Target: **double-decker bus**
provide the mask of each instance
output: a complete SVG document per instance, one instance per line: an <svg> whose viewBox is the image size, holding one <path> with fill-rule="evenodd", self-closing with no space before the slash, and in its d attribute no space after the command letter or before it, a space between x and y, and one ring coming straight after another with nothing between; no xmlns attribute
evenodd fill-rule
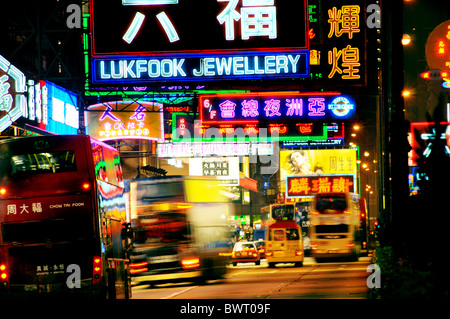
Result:
<svg viewBox="0 0 450 319"><path fill-rule="evenodd" d="M131 289L126 249L127 241L126 235L127 223L122 175L118 151L108 145L84 135L28 137L11 139L0 142L0 295L8 297L59 296L81 296L105 298L130 298Z"/></svg>
<svg viewBox="0 0 450 319"><path fill-rule="evenodd" d="M361 248L360 219L360 202L358 194L346 193L317 193L314 198L311 206L310 217L310 235L312 254L316 259L331 257L348 257L354 260L358 260Z"/></svg>
<svg viewBox="0 0 450 319"><path fill-rule="evenodd" d="M219 180L205 177L173 176L137 179L130 181L130 207L132 220L133 242L130 257L131 261L130 268L133 284L148 284L152 286L163 283L182 282L195 282L202 283L208 280L220 279L226 272L226 268L232 243L229 218L234 214L232 206L219 184Z"/></svg>

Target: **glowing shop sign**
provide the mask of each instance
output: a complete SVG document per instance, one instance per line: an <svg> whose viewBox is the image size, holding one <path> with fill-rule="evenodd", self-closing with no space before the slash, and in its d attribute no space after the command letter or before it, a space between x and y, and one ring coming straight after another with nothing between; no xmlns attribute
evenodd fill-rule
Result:
<svg viewBox="0 0 450 319"><path fill-rule="evenodd" d="M274 149L273 143L158 143L156 151L157 157L162 158L185 157L221 156L238 156L261 155L273 155Z"/></svg>
<svg viewBox="0 0 450 319"><path fill-rule="evenodd" d="M279 0L216 0L204 1L182 0L157 0L127 1L107 3L97 0L90 2L91 11L92 85L120 83L143 83L159 81L189 81L274 78L294 78L309 77L308 9L306 1L291 3Z"/></svg>
<svg viewBox="0 0 450 319"><path fill-rule="evenodd" d="M27 99L24 94L27 90L26 81L24 74L3 57L0 54L0 133L12 124L16 120L26 113L27 109Z"/></svg>
<svg viewBox="0 0 450 319"><path fill-rule="evenodd" d="M356 180L355 175L347 174L343 175L320 175L298 176L287 176L286 181L286 193L288 198L295 198L310 197L314 196L314 193L337 192L355 192L355 182Z"/></svg>
<svg viewBox="0 0 450 319"><path fill-rule="evenodd" d="M328 39L345 37L351 43L354 35L360 33L360 16L361 10L359 5L344 5L340 7L334 7L330 10L328 10L328 18L329 28ZM361 65L359 47L355 47L348 43L345 47L333 47L331 51L328 51L328 62L332 67L330 72L328 75L328 79L337 76L345 80L359 79L362 75L358 72Z"/></svg>
<svg viewBox="0 0 450 319"><path fill-rule="evenodd" d="M450 72L450 20L447 20L436 27L430 34L427 40L425 49L426 57L430 69L436 69L442 72Z"/></svg>
<svg viewBox="0 0 450 319"><path fill-rule="evenodd" d="M117 101L115 102L103 103L90 106L86 113L88 134L100 140L131 139L143 139L160 141L164 141L162 104L158 103L142 101L138 102L130 101Z"/></svg>
<svg viewBox="0 0 450 319"><path fill-rule="evenodd" d="M292 50L308 50L308 14L307 1L299 0L292 2L280 0L211 0L207 1L193 0L133 0L111 1L91 0L90 5L92 56L151 54L172 54L191 53L203 51L211 53L228 52L284 51L288 48Z"/></svg>
<svg viewBox="0 0 450 319"><path fill-rule="evenodd" d="M332 175L355 174L357 171L357 153L355 149L321 149L309 150L302 149L298 150L280 150L280 179L285 180L286 176L295 175L310 175L319 174Z"/></svg>
<svg viewBox="0 0 450 319"><path fill-rule="evenodd" d="M355 102L353 97L348 95L344 96L336 92L310 92L306 93L294 92L270 92L268 93L249 93L200 95L199 99L200 109L200 119L204 124L229 123L255 123L259 122L276 123L294 121L331 120L338 120L351 119L355 118L356 110Z"/></svg>
<svg viewBox="0 0 450 319"><path fill-rule="evenodd" d="M164 56L141 56L137 58L123 57L112 57L92 58L92 84L119 83L143 83L159 81L192 81L217 80L243 79L258 79L266 77L279 78L309 77L309 51L303 51L278 53L272 52L245 55L239 54L200 54L184 55L177 58L168 58Z"/></svg>
<svg viewBox="0 0 450 319"><path fill-rule="evenodd" d="M233 123L211 124L204 124L198 120L193 120L193 115L174 113L172 115L172 142L220 142L253 141L266 142L271 141L308 140L312 139L317 140L327 140L327 126L320 122L316 122L266 123Z"/></svg>

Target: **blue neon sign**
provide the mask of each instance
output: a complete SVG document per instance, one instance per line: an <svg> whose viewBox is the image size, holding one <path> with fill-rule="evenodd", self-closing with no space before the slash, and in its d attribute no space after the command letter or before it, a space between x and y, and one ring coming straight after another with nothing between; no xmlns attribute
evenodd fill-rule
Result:
<svg viewBox="0 0 450 319"><path fill-rule="evenodd" d="M99 84L128 83L126 84L138 83L185 81L231 80L242 79L283 78L301 78L310 76L309 63L309 51L266 52L239 54L201 54L177 55L174 59L167 56L143 56L135 57L121 56L92 58L92 81L94 85Z"/></svg>

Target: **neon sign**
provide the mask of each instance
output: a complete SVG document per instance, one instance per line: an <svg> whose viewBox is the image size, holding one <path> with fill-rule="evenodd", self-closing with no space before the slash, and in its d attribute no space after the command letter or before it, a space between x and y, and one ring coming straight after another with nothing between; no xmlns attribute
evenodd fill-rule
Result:
<svg viewBox="0 0 450 319"><path fill-rule="evenodd" d="M436 27L430 34L427 40L425 49L426 57L430 69L434 69L441 70L441 72L450 72L450 20L447 20Z"/></svg>
<svg viewBox="0 0 450 319"><path fill-rule="evenodd" d="M12 124L16 120L27 112L27 100L24 94L27 90L26 81L24 74L3 57L0 54L0 133Z"/></svg>
<svg viewBox="0 0 450 319"><path fill-rule="evenodd" d="M102 103L90 106L86 113L88 134L100 140L131 139L144 139L149 140L164 141L162 104L158 103L141 101L140 102L126 101L114 101L116 102Z"/></svg>
<svg viewBox="0 0 450 319"><path fill-rule="evenodd" d="M327 140L327 126L320 122L278 123L264 123L260 125L257 123L237 123L205 124L198 120L193 120L193 115L181 113L172 113L172 141L177 143L182 142L214 142L257 141L263 142L274 141L280 141L323 140Z"/></svg>
<svg viewBox="0 0 450 319"><path fill-rule="evenodd" d="M232 123L238 124L249 123L265 123L301 121L330 120L335 120L354 119L356 112L356 108L354 98L348 95L342 95L336 92L310 92L306 93L294 92L272 92L268 93L247 93L227 94L199 95L200 113L199 111L201 121L205 124Z"/></svg>
<svg viewBox="0 0 450 319"><path fill-rule="evenodd" d="M365 15L366 11L360 1L351 0L317 1L308 1L312 13L322 12L322 16L318 15L313 15L309 25L312 38L310 41L311 63L311 80L320 81L326 83L347 84L364 85L366 81L366 64L365 60L366 54L366 40Z"/></svg>
<svg viewBox="0 0 450 319"><path fill-rule="evenodd" d="M224 80L237 79L258 79L270 77L291 78L309 77L308 9L306 0L294 6L287 1L273 0L214 0L195 3L185 0L166 0L118 1L107 3L98 0L94 0L90 3L92 63L92 85L120 83L142 83L162 81Z"/></svg>
<svg viewBox="0 0 450 319"><path fill-rule="evenodd" d="M200 54L183 55L176 58L167 58L167 56L140 56L134 59L128 56L92 58L92 84L121 83L143 83L161 81L192 81L215 80L229 80L238 77L242 79L258 79L266 77L279 78L309 77L309 51L296 52L270 53L258 53L245 55L237 54L218 54L214 55Z"/></svg>
<svg viewBox="0 0 450 319"><path fill-rule="evenodd" d="M156 150L157 157L162 158L185 157L223 156L238 156L261 155L273 155L274 149L273 143L245 143L239 142L241 143L158 143Z"/></svg>
<svg viewBox="0 0 450 319"><path fill-rule="evenodd" d="M345 174L341 175L318 175L296 176L286 176L286 190L287 198L293 198L312 197L315 193L336 192L354 192L355 188L355 175L349 174Z"/></svg>

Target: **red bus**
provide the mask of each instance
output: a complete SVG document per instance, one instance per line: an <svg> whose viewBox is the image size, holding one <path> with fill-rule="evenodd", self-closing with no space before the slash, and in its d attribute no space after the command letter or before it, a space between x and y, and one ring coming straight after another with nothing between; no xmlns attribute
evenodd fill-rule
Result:
<svg viewBox="0 0 450 319"><path fill-rule="evenodd" d="M105 298L129 298L131 290L127 254L127 224L123 182L118 150L84 135L60 135L10 139L0 142L0 296L13 297L51 296L59 295L82 296Z"/></svg>

